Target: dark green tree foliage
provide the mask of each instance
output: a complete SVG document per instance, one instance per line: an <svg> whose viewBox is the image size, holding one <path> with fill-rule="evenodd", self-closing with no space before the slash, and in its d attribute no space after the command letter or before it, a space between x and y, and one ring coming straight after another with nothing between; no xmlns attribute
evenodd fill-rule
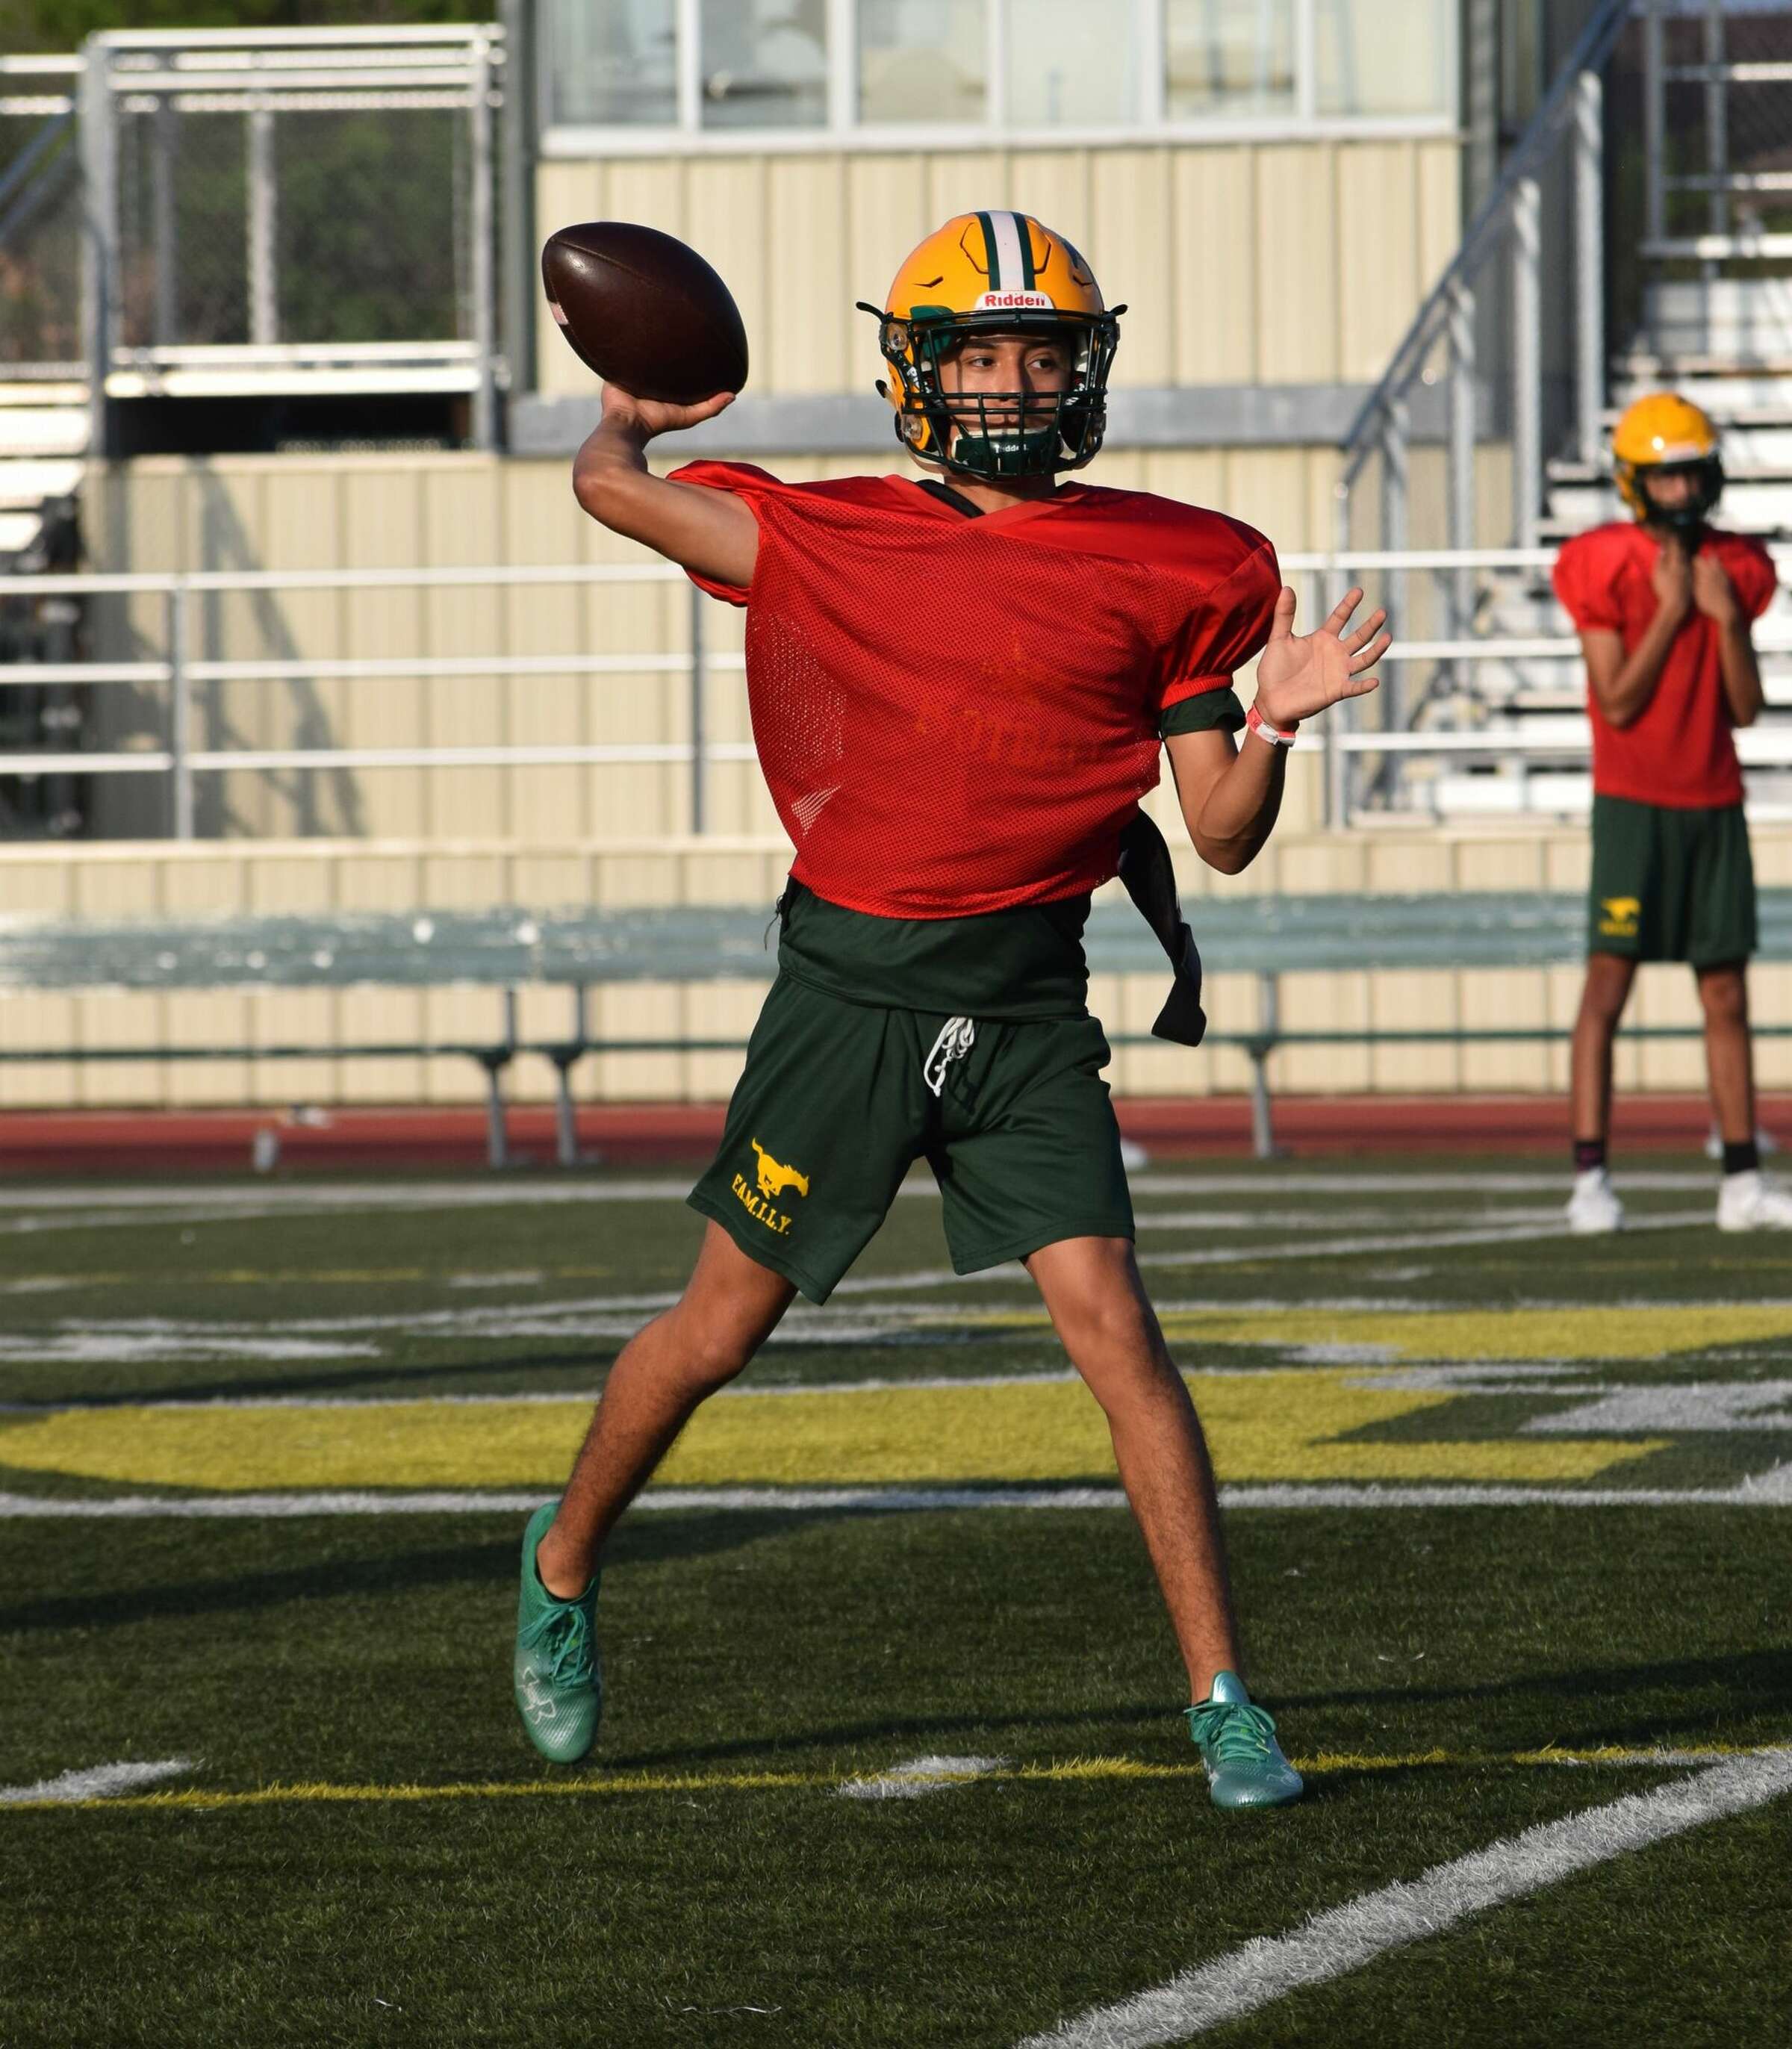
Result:
<svg viewBox="0 0 1792 2049"><path fill-rule="evenodd" d="M456 227L465 217L465 128L441 114L398 111L292 117L286 133L295 146L282 151L278 169L281 200L281 318L283 332L304 340L378 341L451 337L463 332L457 305L455 254L465 240Z"/></svg>
<svg viewBox="0 0 1792 2049"><path fill-rule="evenodd" d="M495 19L496 8L472 0L0 0L0 52L15 53L68 51L93 32L118 29L252 29L422 24Z"/></svg>

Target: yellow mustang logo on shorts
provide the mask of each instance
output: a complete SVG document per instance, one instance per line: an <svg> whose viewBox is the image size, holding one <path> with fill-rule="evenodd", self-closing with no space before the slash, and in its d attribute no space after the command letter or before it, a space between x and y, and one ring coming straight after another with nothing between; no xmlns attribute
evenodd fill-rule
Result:
<svg viewBox="0 0 1792 2049"><path fill-rule="evenodd" d="M1611 937L1633 938L1638 936L1641 904L1639 899L1627 896L1600 899L1603 914L1600 925L1600 935Z"/></svg>
<svg viewBox="0 0 1792 2049"><path fill-rule="evenodd" d="M810 1191L809 1178L796 1168L783 1165L771 1157L755 1137L749 1141L758 1158L757 1184L760 1193L773 1199L790 1188L806 1197Z"/></svg>
<svg viewBox="0 0 1792 2049"><path fill-rule="evenodd" d="M791 1215L775 1208L770 1199L791 1190L806 1198L810 1190L809 1177L797 1169L779 1162L755 1138L749 1141L758 1159L756 1190L738 1172L733 1176L732 1191L748 1213L776 1235L788 1233L793 1219Z"/></svg>

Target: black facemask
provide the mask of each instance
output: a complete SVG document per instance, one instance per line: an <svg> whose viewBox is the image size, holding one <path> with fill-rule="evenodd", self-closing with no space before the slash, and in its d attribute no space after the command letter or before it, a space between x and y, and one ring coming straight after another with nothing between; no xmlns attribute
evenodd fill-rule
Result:
<svg viewBox="0 0 1792 2049"><path fill-rule="evenodd" d="M1721 461L1715 454L1700 462L1659 465L1638 474L1638 487L1649 510L1649 523L1667 529L1692 547L1703 537L1709 516L1721 494L1724 480ZM1668 472L1693 475L1698 487L1683 504L1671 508L1658 504L1648 485L1650 474Z"/></svg>

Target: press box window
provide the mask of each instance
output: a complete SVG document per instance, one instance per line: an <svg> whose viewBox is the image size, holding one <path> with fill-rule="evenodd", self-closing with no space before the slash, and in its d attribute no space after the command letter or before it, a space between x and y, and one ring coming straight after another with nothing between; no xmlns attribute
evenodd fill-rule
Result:
<svg viewBox="0 0 1792 2049"><path fill-rule="evenodd" d="M827 0L703 0L701 17L702 121L704 127L803 128L826 126L828 116Z"/></svg>
<svg viewBox="0 0 1792 2049"><path fill-rule="evenodd" d="M1211 115L1289 115L1296 107L1295 0L1167 0L1165 15L1165 112L1170 120L1198 119Z"/></svg>
<svg viewBox="0 0 1792 2049"><path fill-rule="evenodd" d="M1125 127L1136 120L1141 89L1137 10L1124 5L1090 6L1084 0L1010 0L1007 25L1008 122L1021 130L1056 128L1092 129Z"/></svg>
<svg viewBox="0 0 1792 2049"><path fill-rule="evenodd" d="M678 123L676 0L542 0L539 95L544 119L550 126L669 127Z"/></svg>
<svg viewBox="0 0 1792 2049"><path fill-rule="evenodd" d="M989 30L986 0L858 0L857 119L864 124L980 125L986 119Z"/></svg>
<svg viewBox="0 0 1792 2049"><path fill-rule="evenodd" d="M1322 116L1401 116L1450 112L1456 105L1456 10L1432 0L1375 0L1372 6L1356 0L1314 0L1315 111Z"/></svg>

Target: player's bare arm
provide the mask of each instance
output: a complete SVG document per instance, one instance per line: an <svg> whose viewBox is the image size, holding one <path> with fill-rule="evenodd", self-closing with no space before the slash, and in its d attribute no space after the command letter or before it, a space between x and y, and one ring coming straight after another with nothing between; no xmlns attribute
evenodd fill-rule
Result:
<svg viewBox="0 0 1792 2049"><path fill-rule="evenodd" d="M604 387L602 418L577 452L573 465L573 491L582 508L606 527L643 543L687 570L715 581L745 589L752 581L758 548L758 525L748 507L730 494L672 482L651 475L644 453L647 443L659 434L683 430L721 413L734 395L723 392L696 405L685 406L638 399L612 383Z"/></svg>
<svg viewBox="0 0 1792 2049"><path fill-rule="evenodd" d="M1691 570L1693 602L1701 614L1711 619L1718 628L1720 667L1723 688L1732 721L1738 728L1753 725L1763 706L1764 695L1751 636L1751 624L1726 571L1716 555L1702 550L1693 560Z"/></svg>
<svg viewBox="0 0 1792 2049"><path fill-rule="evenodd" d="M1228 733L1217 730L1172 736L1167 745L1180 806L1192 844L1206 863L1222 873L1237 873L1246 867L1265 844L1277 821L1285 782L1285 748L1250 739L1238 749ZM1368 673L1392 643L1381 607L1353 628L1351 620L1365 593L1351 589L1314 634L1295 636L1296 593L1285 585L1277 600L1270 636L1258 664L1256 707L1262 721L1286 733L1343 699L1365 694L1378 687L1378 678Z"/></svg>
<svg viewBox="0 0 1792 2049"><path fill-rule="evenodd" d="M1584 629L1580 635L1590 687L1602 715L1613 725L1622 728L1632 725L1647 707L1658 686L1673 640L1693 608L1691 562L1677 536L1670 535L1663 542L1651 575L1658 607L1647 629L1627 657L1619 633L1603 628Z"/></svg>

